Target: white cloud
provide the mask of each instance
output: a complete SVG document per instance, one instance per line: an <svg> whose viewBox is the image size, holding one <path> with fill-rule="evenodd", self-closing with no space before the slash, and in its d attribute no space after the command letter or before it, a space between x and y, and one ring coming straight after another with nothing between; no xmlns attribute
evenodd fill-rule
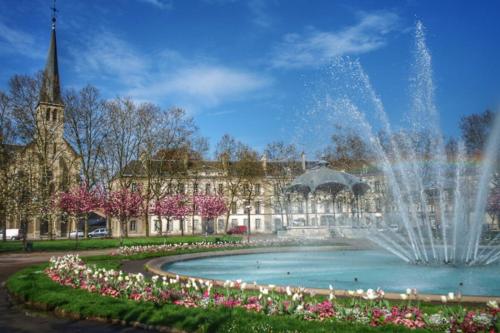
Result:
<svg viewBox="0 0 500 333"><path fill-rule="evenodd" d="M268 1L264 0L251 0L248 2L248 6L253 16L253 23L261 27L266 28L272 25L272 19L267 9Z"/></svg>
<svg viewBox="0 0 500 333"><path fill-rule="evenodd" d="M173 8L173 4L172 0L138 0L140 1L154 6L160 9L165 10L170 10Z"/></svg>
<svg viewBox="0 0 500 333"><path fill-rule="evenodd" d="M190 101L200 106L210 107L222 104L224 102L240 98L245 95L263 88L269 85L271 81L270 79L239 69L230 68L216 65L195 65L185 67L173 72L164 74L154 80L148 80L145 85L131 90L130 93L139 98L149 97L155 99L165 95L176 97L180 100L185 101Z"/></svg>
<svg viewBox="0 0 500 333"><path fill-rule="evenodd" d="M388 12L377 12L373 13L360 13L358 23L335 32L320 31L310 27L305 34L298 34L294 33L285 35L282 42L275 48L272 59L272 65L275 67L288 68L296 68L321 65L330 61L333 57L350 54L357 54L369 52L382 47L386 42L386 35L396 28L399 18L396 13Z"/></svg>
<svg viewBox="0 0 500 333"><path fill-rule="evenodd" d="M80 76L91 82L108 87L109 93L113 95L119 94L130 96L140 101L147 101L169 105L173 104L198 111L207 108L218 106L228 102L248 97L250 93L256 92L270 85L272 81L269 77L243 69L221 65L213 60L188 58L175 51L166 49L154 54L147 54L113 34L109 32L102 32L85 41L82 46L73 50L74 67Z"/></svg>
<svg viewBox="0 0 500 333"><path fill-rule="evenodd" d="M73 54L75 60L74 69L84 76L92 76L99 75L98 79L105 78L111 79L116 78L125 83L132 84L139 81L149 65L147 59L142 55L137 52L127 43L115 35L109 32L100 32L92 38L83 41L82 47L70 50Z"/></svg>
<svg viewBox="0 0 500 333"><path fill-rule="evenodd" d="M18 54L32 58L39 58L43 57L43 53L36 45L35 40L32 35L19 30L17 30L8 26L2 22L0 22L0 53Z"/></svg>

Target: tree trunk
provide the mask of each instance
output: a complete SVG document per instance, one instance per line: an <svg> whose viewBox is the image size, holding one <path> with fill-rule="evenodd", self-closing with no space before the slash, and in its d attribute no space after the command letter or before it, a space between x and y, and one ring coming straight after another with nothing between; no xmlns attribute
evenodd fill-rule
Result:
<svg viewBox="0 0 500 333"><path fill-rule="evenodd" d="M88 221L88 215L86 214L84 218L84 238L87 239L88 237L89 228ZM78 220L77 222L77 235L78 233Z"/></svg>
<svg viewBox="0 0 500 333"><path fill-rule="evenodd" d="M144 223L146 230L146 237L149 237L150 236L149 223L149 214L146 210L144 217Z"/></svg>
<svg viewBox="0 0 500 333"><path fill-rule="evenodd" d="M230 213L231 215L229 208L228 210L225 217L225 228L224 232L227 233L229 224Z"/></svg>
<svg viewBox="0 0 500 333"><path fill-rule="evenodd" d="M127 223L126 219L125 221L121 219L120 220L120 247L122 247L123 246L124 236L126 233Z"/></svg>
<svg viewBox="0 0 500 333"><path fill-rule="evenodd" d="M74 221L75 225L75 250L77 250L79 245L79 237L78 230L79 218L80 217L76 216ZM87 214L86 213L84 219L87 220L88 218Z"/></svg>
<svg viewBox="0 0 500 333"><path fill-rule="evenodd" d="M3 222L2 225L3 229L2 234L2 241L6 242L6 237L7 223L6 214L3 214L2 212L2 216L0 216L1 219L2 217Z"/></svg>
<svg viewBox="0 0 500 333"><path fill-rule="evenodd" d="M181 232L181 235L184 236L184 219L182 218L178 220L180 221Z"/></svg>

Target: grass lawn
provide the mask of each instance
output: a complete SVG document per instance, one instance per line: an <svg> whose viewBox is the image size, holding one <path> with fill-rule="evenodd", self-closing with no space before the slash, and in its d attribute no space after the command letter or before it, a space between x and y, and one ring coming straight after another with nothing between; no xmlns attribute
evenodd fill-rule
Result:
<svg viewBox="0 0 500 333"><path fill-rule="evenodd" d="M220 240L233 241L240 240L242 237L228 236L169 236L167 237L134 237L124 239L124 245L128 246L137 245L150 245L168 243L180 243L187 242L191 243L195 242ZM64 251L75 250L76 242L75 240L64 239L62 240L37 240L33 241L33 251ZM117 248L120 244L120 239L116 238L112 238L108 239L82 239L78 240L78 250ZM0 253L15 252L23 252L23 246L21 241L0 241Z"/></svg>
<svg viewBox="0 0 500 333"><path fill-rule="evenodd" d="M139 322L144 324L166 326L190 332L236 332L240 333L261 332L367 332L431 332L426 330L411 330L403 327L389 326L375 328L365 325L334 321L323 322L317 321L306 321L287 316L270 316L246 311L242 309L216 308L187 308L170 304L160 305L144 302L140 302L97 295L83 290L62 286L50 280L43 272L47 264L30 267L15 274L7 281L7 288L25 300L33 302L47 304L50 311L56 309L60 312L77 313L83 318L88 317L99 317L123 320L127 322ZM108 268L117 268L121 265L119 259L96 257L87 261Z"/></svg>

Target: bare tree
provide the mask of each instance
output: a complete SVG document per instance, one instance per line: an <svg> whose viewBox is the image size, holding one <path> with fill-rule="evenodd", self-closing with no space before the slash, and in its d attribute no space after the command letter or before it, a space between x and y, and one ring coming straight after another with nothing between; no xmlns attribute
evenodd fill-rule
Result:
<svg viewBox="0 0 500 333"><path fill-rule="evenodd" d="M338 169L349 170L357 169L366 166L370 163L371 157L370 149L360 136L343 127L337 126L336 131L332 136L330 145L328 145L322 153L322 157L328 160L333 167Z"/></svg>
<svg viewBox="0 0 500 333"><path fill-rule="evenodd" d="M132 187L136 180L136 176L139 172L140 165L132 162L138 160L142 137L140 130L139 119L139 111L144 105L138 105L130 98L117 97L105 103L104 108L104 126L106 130L103 140L102 149L102 154L99 155L99 177L102 181L104 189L109 193L113 190L128 189ZM111 230L111 222L108 217L108 226ZM126 231L128 235L128 225Z"/></svg>
<svg viewBox="0 0 500 333"><path fill-rule="evenodd" d="M226 133L218 143L215 154L218 162L218 167L220 174L225 184L225 191L224 195L226 206L230 208L226 211L225 231L227 232L229 223L229 219L231 212L231 208L237 204L238 199L241 195L245 201L244 204L249 207L253 199L256 195L255 186L257 179L261 179L263 175L263 169L256 152L244 144L238 141Z"/></svg>
<svg viewBox="0 0 500 333"><path fill-rule="evenodd" d="M294 175L297 175L302 172L300 160L300 155L295 145L291 144L287 144L282 141L277 141L268 144L264 150L264 157L266 161L265 171L267 175L266 179L268 184L273 190L270 198L266 198L267 203L272 206L274 210L278 210L281 216L281 221L285 222L285 213L287 210L288 201L286 195L286 188L292 180Z"/></svg>
<svg viewBox="0 0 500 333"><path fill-rule="evenodd" d="M55 107L42 108L39 94L41 85L45 78L42 72L33 77L18 75L13 76L9 82L11 107L13 116L20 141L26 144L26 149L33 152L32 159L28 162L36 166L37 179L36 194L37 203L39 210L36 218L40 219L40 228L47 232L51 238L55 235L55 220L49 209L53 193L58 190L57 185L67 187L70 180L68 172L75 164L80 163L79 159L75 156L69 160L62 149L58 149L64 140L63 135L63 115L58 115L56 110L62 110L63 104ZM55 170L59 170L62 178L56 179Z"/></svg>
<svg viewBox="0 0 500 333"><path fill-rule="evenodd" d="M459 125L464 142L468 153L471 154L477 154L482 152L488 139L493 126L493 121L496 114L488 109L482 113L478 114L472 114L461 118Z"/></svg>
<svg viewBox="0 0 500 333"><path fill-rule="evenodd" d="M196 129L192 118L186 115L184 109L174 108L163 110L151 104L145 104L139 111L139 130L142 134L142 139L140 145L140 161L143 180L143 195L144 201L143 210L144 224L146 228L146 235L149 236L149 209L153 200L161 200L165 194L165 180L169 183L167 187L172 185L174 179L178 179L182 174L186 172L186 167L185 163L178 163L179 160L183 160L189 152L189 148L192 136ZM180 186L176 187L180 190Z"/></svg>
<svg viewBox="0 0 500 333"><path fill-rule="evenodd" d="M99 176L98 171L100 154L103 154L103 142L105 135L104 102L101 98L98 89L92 86L88 85L79 91L70 91L65 94L65 125L67 138L69 142L75 149L82 159L81 168L83 179L90 189L99 183Z"/></svg>
<svg viewBox="0 0 500 333"><path fill-rule="evenodd" d="M3 230L2 235L3 242L6 240L6 235L8 211L8 198L9 196L8 185L10 177L9 170L9 165L12 159L11 148L10 144L14 142L14 127L10 105L10 99L8 95L2 91L0 91L0 227Z"/></svg>

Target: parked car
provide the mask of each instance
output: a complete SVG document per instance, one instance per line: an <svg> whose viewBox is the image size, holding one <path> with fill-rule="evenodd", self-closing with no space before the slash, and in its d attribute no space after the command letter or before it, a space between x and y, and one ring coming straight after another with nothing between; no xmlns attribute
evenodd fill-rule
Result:
<svg viewBox="0 0 500 333"><path fill-rule="evenodd" d="M227 234L231 235L234 234L243 234L247 233L247 227L245 226L235 226L233 227L227 231Z"/></svg>
<svg viewBox="0 0 500 333"><path fill-rule="evenodd" d="M69 234L69 239L76 239L78 236L79 240L80 238L84 238L84 232L82 231L77 231L79 232L73 231L72 230Z"/></svg>
<svg viewBox="0 0 500 333"><path fill-rule="evenodd" d="M16 240L20 239L19 229L6 229L6 239L9 240ZM0 230L0 238L3 237L3 230L4 229Z"/></svg>
<svg viewBox="0 0 500 333"><path fill-rule="evenodd" d="M98 228L88 233L89 238L101 238L108 237L109 235L109 233L107 229L105 228Z"/></svg>

